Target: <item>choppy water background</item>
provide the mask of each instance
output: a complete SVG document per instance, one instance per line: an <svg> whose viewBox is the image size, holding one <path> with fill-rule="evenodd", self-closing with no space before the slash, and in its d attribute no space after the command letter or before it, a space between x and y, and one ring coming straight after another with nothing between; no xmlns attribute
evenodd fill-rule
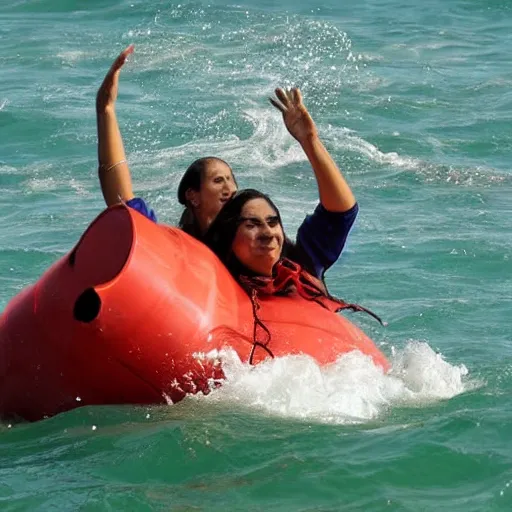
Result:
<svg viewBox="0 0 512 512"><path fill-rule="evenodd" d="M386 330L364 317L353 317L393 361L393 372L386 376L355 353L322 370L306 357L274 360L251 371L225 353L228 383L207 397L192 397L176 406L153 408L111 407L76 410L36 424L0 425L0 509L5 510L346 510L455 511L510 510L512 503L511 399L512 198L512 92L512 6L503 1L430 0L422 3L367 0L340 6L337 1L224 3L131 1L4 0L0 14L0 308L72 246L103 205L96 172L95 93L113 58L132 41L136 51L121 74L118 114L137 192L149 200L164 222L175 223L180 212L174 196L180 175L194 158L212 153L230 161L241 185L269 191L281 209L290 235L316 203L316 188L308 164L266 99L276 86L299 85L324 140L353 187L362 209L345 254L327 278L333 292L374 309L390 323Z"/></svg>

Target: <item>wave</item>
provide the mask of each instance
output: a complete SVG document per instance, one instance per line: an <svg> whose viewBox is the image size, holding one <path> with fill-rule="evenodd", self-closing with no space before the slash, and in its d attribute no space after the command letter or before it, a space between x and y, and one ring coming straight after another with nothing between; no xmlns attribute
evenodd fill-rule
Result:
<svg viewBox="0 0 512 512"><path fill-rule="evenodd" d="M452 365L426 343L412 340L401 350L393 350L391 359L392 369L386 375L380 367L375 366L370 358L358 352L352 352L339 357L335 363L322 367L309 356L289 356L266 361L254 367L242 363L233 351L213 352L208 356L222 363L227 380L218 388L213 388L210 394L189 396L187 400L241 407L266 414L323 423L354 424L371 421L388 413L390 409L400 407L421 407L445 400L481 386L482 382L468 377L469 371L463 364Z"/></svg>

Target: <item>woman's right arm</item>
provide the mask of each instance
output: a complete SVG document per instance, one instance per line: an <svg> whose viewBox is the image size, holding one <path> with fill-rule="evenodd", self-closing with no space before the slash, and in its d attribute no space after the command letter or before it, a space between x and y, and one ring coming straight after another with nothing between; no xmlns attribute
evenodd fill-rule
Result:
<svg viewBox="0 0 512 512"><path fill-rule="evenodd" d="M126 202L134 198L130 173L115 111L115 104L117 97L119 76L121 69L127 58L133 51L133 45L129 45L117 58L112 65L97 93L96 102L98 145L98 160L99 164L98 171L102 192L107 206L115 205L121 201Z"/></svg>
<svg viewBox="0 0 512 512"><path fill-rule="evenodd" d="M352 209L357 202L351 189L340 170L319 138L317 128L302 99L302 95L298 87L287 90L278 87L275 91L277 99L270 98L270 103L282 113L285 125L290 134L300 143L313 169L318 186L320 202L325 209L330 212L346 212Z"/></svg>

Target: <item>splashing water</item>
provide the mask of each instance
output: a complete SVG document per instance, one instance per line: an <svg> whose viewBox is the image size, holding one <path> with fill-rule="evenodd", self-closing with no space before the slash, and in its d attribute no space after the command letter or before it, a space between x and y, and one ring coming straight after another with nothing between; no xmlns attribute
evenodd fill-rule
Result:
<svg viewBox="0 0 512 512"><path fill-rule="evenodd" d="M222 361L226 380L220 388L214 389L208 396L196 395L189 399L228 405L235 404L267 414L324 423L345 424L363 423L377 418L393 407L404 406L416 407L453 397L481 385L481 383L467 378L468 370L464 365L453 365L447 362L425 342L409 342L403 350L394 351L391 361L393 370L386 374L368 357L356 351L340 356L335 363L322 367L310 356L289 356L266 361L254 367L244 364L233 351L212 352L207 356Z"/></svg>

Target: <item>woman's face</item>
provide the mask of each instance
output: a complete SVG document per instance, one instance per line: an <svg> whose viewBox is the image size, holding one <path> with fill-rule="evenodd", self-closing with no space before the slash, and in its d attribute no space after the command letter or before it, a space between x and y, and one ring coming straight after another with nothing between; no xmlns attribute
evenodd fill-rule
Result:
<svg viewBox="0 0 512 512"><path fill-rule="evenodd" d="M243 207L240 216L240 224L237 230L232 246L233 253L242 264L259 275L271 276L273 266L280 260L284 239L284 234L277 213L264 198L257 198L249 200Z"/></svg>
<svg viewBox="0 0 512 512"><path fill-rule="evenodd" d="M202 177L200 191L189 190L190 195L189 199L201 229L204 231L208 228L226 202L236 193L237 187L230 167L222 161L212 160L207 163L206 168Z"/></svg>

